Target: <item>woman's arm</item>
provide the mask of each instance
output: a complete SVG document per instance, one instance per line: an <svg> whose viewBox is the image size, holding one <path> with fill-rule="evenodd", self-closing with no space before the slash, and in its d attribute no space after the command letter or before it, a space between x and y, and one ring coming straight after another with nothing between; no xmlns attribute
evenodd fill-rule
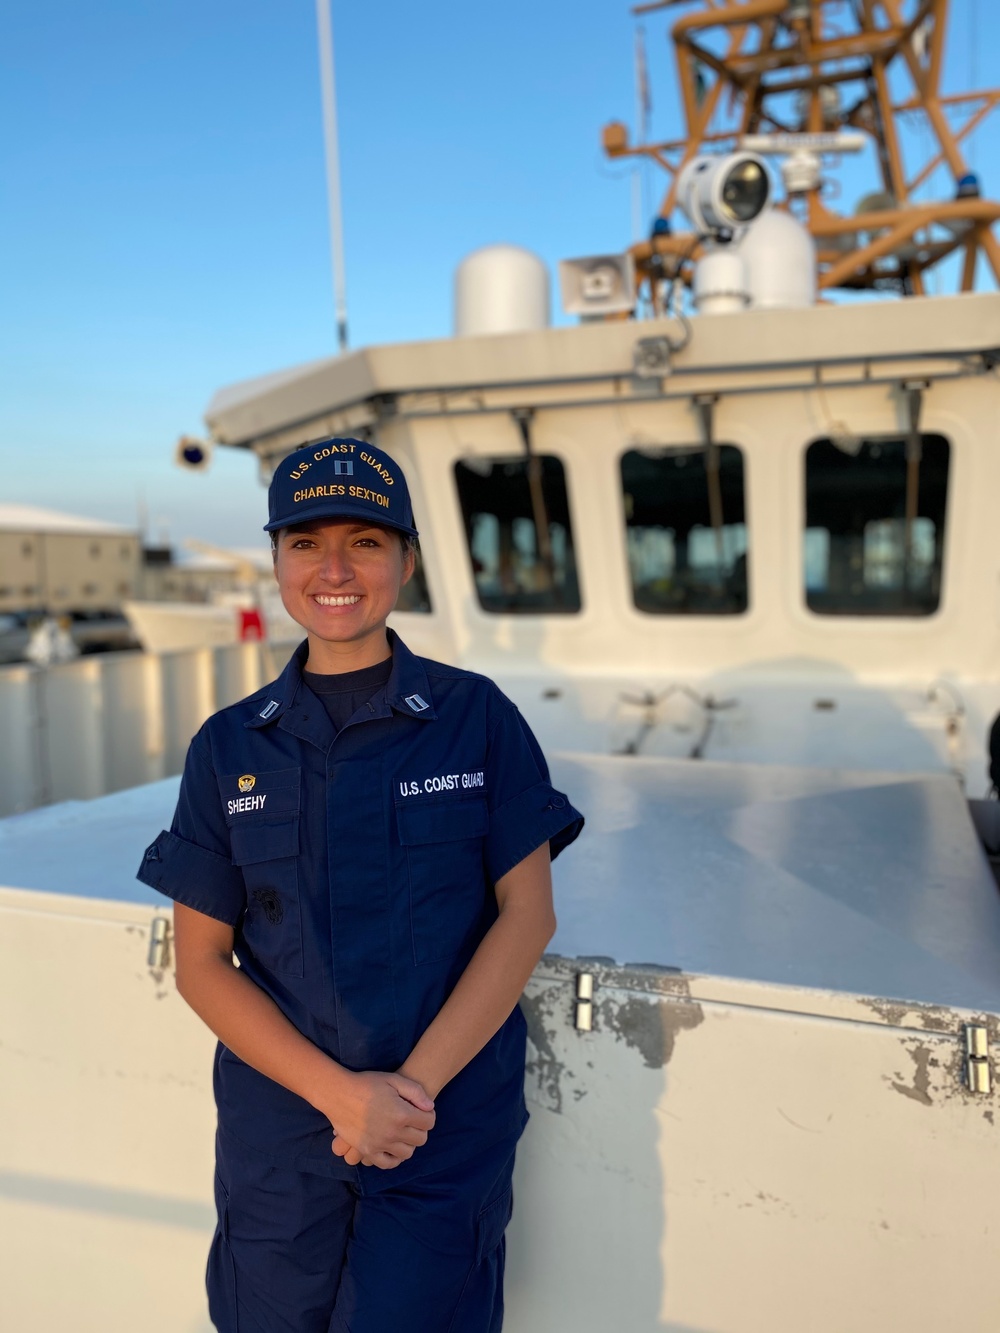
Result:
<svg viewBox="0 0 1000 1333"><path fill-rule="evenodd" d="M494 887L500 914L478 948L445 1004L421 1037L399 1072L415 1080L433 1097L484 1047L511 1014L534 968L555 931L556 921L553 907L549 849L547 841L504 875Z"/></svg>
<svg viewBox="0 0 1000 1333"><path fill-rule="evenodd" d="M485 1045L509 1017L556 926L552 897L549 845L547 841L502 877L495 886L499 916L477 949L452 992L398 1072L412 1080L434 1097ZM371 1165L373 1159L360 1149L345 1130L334 1139L334 1149L347 1163Z"/></svg>
<svg viewBox="0 0 1000 1333"><path fill-rule="evenodd" d="M330 1119L336 1133L361 1150L365 1159L387 1168L411 1156L415 1148L424 1144L434 1123L433 1101L413 1078L397 1073L355 1073L345 1069L301 1034L274 1003L252 980L232 964L234 934L232 926L175 902L176 979L179 993L228 1048L250 1066L307 1100Z"/></svg>

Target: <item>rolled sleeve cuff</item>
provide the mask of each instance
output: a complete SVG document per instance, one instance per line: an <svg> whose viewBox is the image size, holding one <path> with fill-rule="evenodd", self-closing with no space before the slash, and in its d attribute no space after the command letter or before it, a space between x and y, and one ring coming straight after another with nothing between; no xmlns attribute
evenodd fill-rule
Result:
<svg viewBox="0 0 1000 1333"><path fill-rule="evenodd" d="M246 893L242 871L220 855L164 830L146 850L137 875L140 881L188 907L235 927L245 907Z"/></svg>
<svg viewBox="0 0 1000 1333"><path fill-rule="evenodd" d="M550 846L550 855L552 860L579 835L584 823L583 816L570 803L567 797L545 782L539 782L492 812L486 846L487 870L494 884L516 865L548 840Z"/></svg>

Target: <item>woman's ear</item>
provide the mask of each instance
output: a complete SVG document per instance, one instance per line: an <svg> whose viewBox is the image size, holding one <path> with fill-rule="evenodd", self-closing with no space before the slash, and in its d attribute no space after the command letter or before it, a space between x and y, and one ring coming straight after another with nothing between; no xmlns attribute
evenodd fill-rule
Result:
<svg viewBox="0 0 1000 1333"><path fill-rule="evenodd" d="M403 559L402 574L400 582L401 587L409 581L413 574L415 569L416 553L415 548L412 544L407 543L403 551Z"/></svg>

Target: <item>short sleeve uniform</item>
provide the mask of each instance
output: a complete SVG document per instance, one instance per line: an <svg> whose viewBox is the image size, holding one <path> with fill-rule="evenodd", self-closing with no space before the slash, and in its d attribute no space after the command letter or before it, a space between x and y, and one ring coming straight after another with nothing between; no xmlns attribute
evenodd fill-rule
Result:
<svg viewBox="0 0 1000 1333"><path fill-rule="evenodd" d="M276 683L210 718L191 743L173 824L147 850L138 877L177 901L233 926L239 964L303 1034L347 1068L393 1070L401 1064L440 1009L498 913L493 884L546 840L554 857L579 834L583 818L553 786L537 742L515 706L483 676L418 658L391 631L392 667L388 682L338 731L302 676L307 646L302 644ZM398 1185L404 1175L440 1170L522 1130L526 1117L523 1094L526 1025L517 1007L500 1030L436 1098L437 1122L425 1147L390 1174ZM249 1067L220 1043L214 1075L220 1130L277 1164L348 1179L377 1168L350 1167L330 1152L330 1122L306 1101Z"/></svg>

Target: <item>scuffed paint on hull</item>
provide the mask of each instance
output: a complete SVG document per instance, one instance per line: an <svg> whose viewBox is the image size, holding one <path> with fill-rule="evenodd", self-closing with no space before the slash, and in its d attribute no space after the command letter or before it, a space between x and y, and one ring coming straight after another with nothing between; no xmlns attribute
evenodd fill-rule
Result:
<svg viewBox="0 0 1000 1333"><path fill-rule="evenodd" d="M908 1002L680 973L674 969L549 956L539 965L522 1002L529 1026L528 1101L533 1120L520 1147L516 1179L517 1219L508 1239L508 1327L518 1333L603 1333L607 1329L758 1333L883 1333L886 1328L932 1331L952 1326L955 1294L970 1264L989 1264L1000 1169L993 1130L998 1094L974 1095L964 1083L964 1024L986 1025L996 1051L997 1016ZM576 977L582 971L594 976L593 1030L574 1029ZM963 1329L995 1333L992 1310L965 1310Z"/></svg>

